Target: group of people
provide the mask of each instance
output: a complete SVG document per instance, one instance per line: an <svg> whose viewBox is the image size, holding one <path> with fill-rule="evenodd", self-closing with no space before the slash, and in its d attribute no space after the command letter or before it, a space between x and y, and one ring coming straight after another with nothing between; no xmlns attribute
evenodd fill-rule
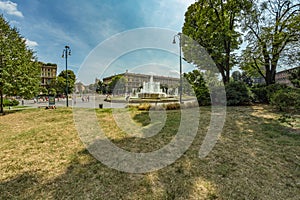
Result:
<svg viewBox="0 0 300 200"><path fill-rule="evenodd" d="M81 98L82 102L89 102L90 98L89 96L82 96ZM76 95L74 98L73 96L73 101L75 105L76 103L76 97L77 99Z"/></svg>
<svg viewBox="0 0 300 200"><path fill-rule="evenodd" d="M82 102L86 102L84 101L89 102L89 96L82 96Z"/></svg>

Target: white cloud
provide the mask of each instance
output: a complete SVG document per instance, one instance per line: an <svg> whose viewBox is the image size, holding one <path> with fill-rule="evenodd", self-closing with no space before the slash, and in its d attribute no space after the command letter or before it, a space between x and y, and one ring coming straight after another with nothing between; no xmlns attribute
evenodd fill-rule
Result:
<svg viewBox="0 0 300 200"><path fill-rule="evenodd" d="M32 41L28 39L26 39L26 42L25 42L28 47L32 48L38 46L38 43L34 41Z"/></svg>
<svg viewBox="0 0 300 200"><path fill-rule="evenodd" d="M186 7L187 7L192 4L195 3L195 0L174 0L175 2L176 4L176 2L185 6Z"/></svg>
<svg viewBox="0 0 300 200"><path fill-rule="evenodd" d="M17 3L16 3L9 1L0 1L0 9L6 12L7 14L16 16L24 18L22 17L24 17L22 13L23 12L20 12L17 8Z"/></svg>

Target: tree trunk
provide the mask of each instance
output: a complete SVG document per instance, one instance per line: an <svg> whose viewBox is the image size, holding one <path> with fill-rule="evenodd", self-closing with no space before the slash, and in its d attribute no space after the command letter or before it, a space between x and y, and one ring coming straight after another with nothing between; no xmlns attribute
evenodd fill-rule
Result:
<svg viewBox="0 0 300 200"><path fill-rule="evenodd" d="M225 70L227 71L225 72L226 74L226 83L229 83L230 81L230 72L229 68Z"/></svg>
<svg viewBox="0 0 300 200"><path fill-rule="evenodd" d="M266 74L265 79L266 85L270 85L275 83L275 77L276 71L274 70L266 70Z"/></svg>
<svg viewBox="0 0 300 200"><path fill-rule="evenodd" d="M272 59L272 63L271 66L266 64L265 67L266 71L265 82L266 80L266 85L270 85L275 83L275 79L277 64L278 59L277 58L274 62Z"/></svg>
<svg viewBox="0 0 300 200"><path fill-rule="evenodd" d="M1 88L0 93L0 113L3 113L3 93Z"/></svg>

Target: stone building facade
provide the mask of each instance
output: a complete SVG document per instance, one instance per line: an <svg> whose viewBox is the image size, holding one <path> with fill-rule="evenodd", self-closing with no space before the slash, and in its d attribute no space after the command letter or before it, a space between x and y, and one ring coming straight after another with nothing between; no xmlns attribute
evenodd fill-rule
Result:
<svg viewBox="0 0 300 200"><path fill-rule="evenodd" d="M57 73L57 66L56 64L52 64L48 63L49 64L41 64L41 86L43 87L47 87L47 85L50 85L51 81L56 79Z"/></svg>
<svg viewBox="0 0 300 200"><path fill-rule="evenodd" d="M153 82L159 82L161 87L164 87L169 89L173 88L174 89L179 87L179 78L162 76L154 75L141 74L137 73L131 73L127 71L124 73L118 74L111 76L103 78L103 83L105 84L109 84L112 80L113 78L117 76L121 76L125 78L125 89L126 93L138 92L142 87L144 82L149 82L151 77L152 76L153 76Z"/></svg>
<svg viewBox="0 0 300 200"><path fill-rule="evenodd" d="M290 73L295 70L296 70L300 67L297 67L295 68L289 69L282 71L276 73L275 78L276 83L285 84L289 86L293 86L292 85L289 79Z"/></svg>

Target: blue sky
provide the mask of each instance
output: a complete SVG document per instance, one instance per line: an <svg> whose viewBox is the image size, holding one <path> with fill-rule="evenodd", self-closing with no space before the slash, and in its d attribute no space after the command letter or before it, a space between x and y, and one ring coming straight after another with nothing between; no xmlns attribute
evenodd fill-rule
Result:
<svg viewBox="0 0 300 200"><path fill-rule="evenodd" d="M81 68L86 67L92 53L103 44L109 43L112 44L111 39L117 36L121 37L123 32L148 27L154 27L168 30L171 44L174 34L180 31L184 21L184 15L188 6L194 2L194 0L88 0L29 0L31 1L18 0L6 1L0 0L0 11L13 27L14 26L18 28L22 36L26 38L28 46L34 50L39 61L47 63L56 63L59 67L59 71L65 69L65 61L61 56L65 45L70 45L73 54L69 58L69 68L75 72L80 74ZM99 73L94 72L78 79L86 83L93 82L96 77L106 76L109 73L118 73L133 69L140 68L137 66L148 66L152 64L158 66L165 66L171 71L177 70L178 66L178 58L175 45L173 50L165 50L156 46L155 49L147 47L138 53L133 49L130 50L109 62L110 70L107 70L107 66L101 66L101 60L98 60ZM191 67L184 63L184 71L190 71ZM143 61L137 63L137 58ZM135 40L126 42L140 42ZM159 63L158 59L162 59L162 63ZM145 59L150 60L145 63ZM170 62L165 62L169 58Z"/></svg>

